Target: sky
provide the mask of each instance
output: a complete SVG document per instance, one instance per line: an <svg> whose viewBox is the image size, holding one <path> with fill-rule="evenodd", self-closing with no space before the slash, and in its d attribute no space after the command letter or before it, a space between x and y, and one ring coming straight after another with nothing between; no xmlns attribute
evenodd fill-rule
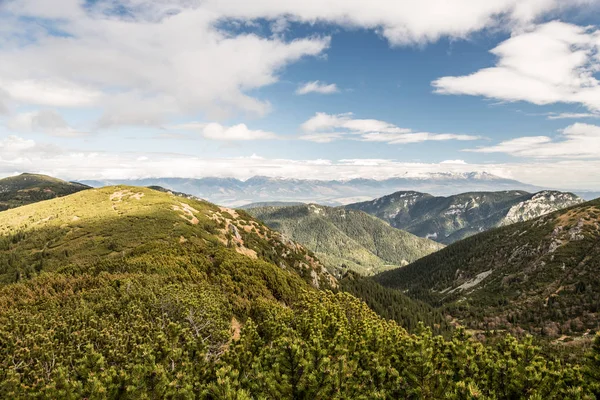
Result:
<svg viewBox="0 0 600 400"><path fill-rule="evenodd" d="M0 176L26 172L44 173L70 180L157 177L233 177L245 179L255 175L316 179L386 178L396 176L419 176L433 172L486 172L540 186L577 190L600 190L600 0L285 0L0 0Z"/></svg>

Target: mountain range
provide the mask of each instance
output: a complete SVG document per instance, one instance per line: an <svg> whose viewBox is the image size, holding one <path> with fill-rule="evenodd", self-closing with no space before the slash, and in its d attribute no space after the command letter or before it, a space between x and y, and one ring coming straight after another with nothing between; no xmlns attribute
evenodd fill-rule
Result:
<svg viewBox="0 0 600 400"><path fill-rule="evenodd" d="M333 180L314 180L290 179L256 176L244 181L232 178L153 178L129 180L118 179L110 180L85 180L80 182L95 187L123 184L137 186L160 186L170 190L186 193L220 204L235 207L243 206L249 203L281 201L289 202L316 203L333 206L347 204L371 199L401 190L419 190L439 195L446 195L472 191L500 190L504 189L534 191L540 191L540 188L513 180L498 177L488 173L470 172L472 173L433 173L393 178L382 180L369 179Z"/></svg>
<svg viewBox="0 0 600 400"><path fill-rule="evenodd" d="M442 248L440 244L392 227L383 221L361 211L349 210L339 207L330 207L313 204L279 207L273 206L248 208L247 212L273 229L304 245L315 253L322 262L338 275L349 269L364 275L370 275L383 270L401 267Z"/></svg>
<svg viewBox="0 0 600 400"><path fill-rule="evenodd" d="M532 219L547 213L581 203L585 201L572 193L553 191L543 191L536 193L529 193L524 191L510 190L491 192L470 192L445 197L412 191L401 191L370 201L346 205L347 209L360 210L375 216L387 222L394 227L405 230L421 237L430 238L444 244L448 244L472 235L496 227Z"/></svg>
<svg viewBox="0 0 600 400"><path fill-rule="evenodd" d="M376 281L388 287L399 289L411 297L427 301L436 306L441 306L451 315L471 328L483 330L499 329L517 333L528 332L556 339L564 335L584 336L600 328L600 199L557 211L525 222L521 222L491 230L462 240L405 267L377 275Z"/></svg>

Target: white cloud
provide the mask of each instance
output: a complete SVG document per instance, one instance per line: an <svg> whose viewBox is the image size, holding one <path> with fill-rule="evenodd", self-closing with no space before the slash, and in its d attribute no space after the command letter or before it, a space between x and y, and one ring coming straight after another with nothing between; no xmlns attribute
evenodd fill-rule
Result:
<svg viewBox="0 0 600 400"><path fill-rule="evenodd" d="M327 94L331 94L339 92L339 90L336 84L328 84L324 82L321 82L317 80L317 81L308 82L302 85L296 90L296 94L301 95L312 93Z"/></svg>
<svg viewBox="0 0 600 400"><path fill-rule="evenodd" d="M311 36L286 41L283 34L291 22L313 25L317 22L351 28L365 28L378 32L393 45L422 44L435 41L442 37L462 38L486 28L510 29L525 26L547 15L572 7L595 7L595 0L512 0L423 0L419 1L405 0L263 0L249 1L227 0L119 0L103 0L85 3L79 0L20 0L5 2L0 19L0 84L12 103L50 107L81 107L99 109L104 112L98 126L104 128L122 124L157 125L176 117L203 115L210 118L221 118L239 110L264 116L271 108L269 101L252 95L252 90L276 83L280 70L302 58L322 55L330 43L328 37ZM269 22L273 36L227 31L220 22L249 26L259 20ZM333 92L336 86L317 84L316 91ZM581 94L580 102L594 102L594 93ZM2 108L10 107L5 98Z"/></svg>
<svg viewBox="0 0 600 400"><path fill-rule="evenodd" d="M384 159L355 159L343 160L309 159L305 160L269 159L258 156L230 158L201 158L183 155L157 153L65 151L56 147L12 136L0 140L0 176L23 172L44 173L70 180L125 178L172 177L194 178L210 176L233 177L244 179L257 175L327 180L334 179L409 177L417 177L432 173L447 173L486 172L499 176L542 186L577 189L586 188L600 190L600 160L537 161L531 162L495 164L431 163L406 162Z"/></svg>
<svg viewBox="0 0 600 400"><path fill-rule="evenodd" d="M130 0L120 3L131 12L127 18L103 12L105 7L116 6L111 2L98 1L86 12L80 2L63 0L49 8L46 0L28 0L24 2L10 2L0 17L5 36L0 47L0 86L16 104L35 104L54 107L81 107L101 109L104 113L98 127L121 125L158 125L175 116L187 116L202 113L221 117L237 110L262 115L271 110L270 102L246 94L251 90L275 83L282 68L306 56L318 56L329 46L329 38L315 36L286 41L278 37L261 37L255 34L231 34L215 27L227 15L217 14L206 7L188 7L184 1L145 2ZM39 24L37 18L61 18Z"/></svg>
<svg viewBox="0 0 600 400"><path fill-rule="evenodd" d="M12 131L22 133L35 132L47 134L52 136L67 137L85 136L87 133L79 131L70 126L56 111L49 109L44 109L37 111L21 113L14 115L5 122L6 127Z"/></svg>
<svg viewBox="0 0 600 400"><path fill-rule="evenodd" d="M465 165L467 164L466 161L459 159L455 160L445 160L439 163L442 164L450 164L461 165Z"/></svg>
<svg viewBox="0 0 600 400"><path fill-rule="evenodd" d="M483 96L506 101L525 101L539 105L563 102L580 104L595 112L600 111L600 83L594 76L600 69L600 31L560 22L549 22L529 31L518 34L505 41L491 51L498 59L496 66L480 70L470 75L445 77L438 79L432 83L437 93L446 94L462 94Z"/></svg>
<svg viewBox="0 0 600 400"><path fill-rule="evenodd" d="M302 124L301 129L306 133L299 138L301 139L316 142L325 143L340 139L348 139L369 142L380 142L392 144L400 144L417 143L427 141L435 141L458 140L464 141L480 139L478 136L459 134L440 134L425 132L416 132L406 128L401 128L387 122L373 119L354 119L352 113L332 115L324 113L315 113L317 114Z"/></svg>
<svg viewBox="0 0 600 400"><path fill-rule="evenodd" d="M251 130L244 124L240 124L229 127L225 127L217 123L209 123L204 128L202 132L203 137L211 140L230 141L240 141L259 140L274 139L278 137L273 133L260 130Z"/></svg>
<svg viewBox="0 0 600 400"><path fill-rule="evenodd" d="M31 149L35 147L35 141L31 140L24 139L14 135L11 135L6 138L0 139L0 149L3 156L11 153L16 154L23 151Z"/></svg>
<svg viewBox="0 0 600 400"><path fill-rule="evenodd" d="M101 96L101 91L81 86L67 80L59 80L50 78L42 79L24 79L0 81L0 85L9 96L18 103L59 107L84 107L93 105L98 101Z"/></svg>
<svg viewBox="0 0 600 400"><path fill-rule="evenodd" d="M594 0L505 0L456 0L452 1L440 0L399 0L395 1L385 0L261 0L253 1L221 0L209 0L202 3L204 7L219 14L241 19L265 18L273 20L284 16L293 21L306 23L323 22L350 27L358 27L378 30L392 45L399 45L432 42L442 37L463 38L474 32L487 28L502 28L526 25L551 12L582 5L594 6Z"/></svg>
<svg viewBox="0 0 600 400"><path fill-rule="evenodd" d="M600 113L548 113L547 115L547 119L551 120L566 119L571 119L594 118L600 118Z"/></svg>
<svg viewBox="0 0 600 400"><path fill-rule="evenodd" d="M319 143L329 143L344 138L344 135L339 133L318 133L314 134L304 134L299 136L299 139L312 142Z"/></svg>
<svg viewBox="0 0 600 400"><path fill-rule="evenodd" d="M181 130L200 130L206 127L207 123L203 122L196 121L186 122L188 123L175 124L166 126L166 129Z"/></svg>
<svg viewBox="0 0 600 400"><path fill-rule="evenodd" d="M545 136L521 137L505 141L493 146L481 147L474 149L469 149L465 151L484 153L504 153L521 157L548 158L593 158L600 159L600 126L581 123L576 123L560 131L561 134L558 140Z"/></svg>
<svg viewBox="0 0 600 400"><path fill-rule="evenodd" d="M10 173L21 171L21 172L40 167L44 164L44 160L52 160L56 157L60 157L64 151L55 146L47 144L38 144L33 140L25 139L12 134L4 138L0 138L0 172Z"/></svg>

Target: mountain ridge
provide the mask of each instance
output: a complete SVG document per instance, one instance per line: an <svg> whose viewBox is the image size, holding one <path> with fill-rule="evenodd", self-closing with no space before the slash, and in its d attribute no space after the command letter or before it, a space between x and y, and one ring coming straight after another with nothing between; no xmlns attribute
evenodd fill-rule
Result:
<svg viewBox="0 0 600 400"><path fill-rule="evenodd" d="M482 192L469 192L445 197L432 195L415 191L401 191L370 201L345 205L349 209L360 210L380 218L396 228L406 230L414 234L448 244L491 228L534 218L549 212L583 202L585 201L572 193L547 190L535 193L516 190L508 191Z"/></svg>
<svg viewBox="0 0 600 400"><path fill-rule="evenodd" d="M361 211L349 210L339 207L330 207L312 204L294 206L251 208L246 211L273 229L277 230L311 249L333 271L338 271L343 266L361 274L366 275L385 269L401 267L423 256L444 247L437 243L394 228L382 221Z"/></svg>
<svg viewBox="0 0 600 400"><path fill-rule="evenodd" d="M491 190L495 188L518 189L537 191L543 189L534 186L484 173L441 173L394 177L380 180L360 178L344 180L327 180L284 178L257 176L244 180L214 177L200 178L149 178L129 180L125 179L85 180L80 181L94 187L99 187L118 184L127 184L135 186L160 186L170 190L186 193L220 204L235 207L258 202L287 201L307 203L316 203L334 206L368 200L400 190L417 189L442 195L473 190Z"/></svg>
<svg viewBox="0 0 600 400"><path fill-rule="evenodd" d="M600 328L600 283L598 279L600 268L600 199L580 204L527 221L501 227L464 239L398 270L386 272L376 276L375 280L387 287L399 289L410 296L441 307L475 330L504 329L517 334L525 332L556 338L562 335L586 335Z"/></svg>

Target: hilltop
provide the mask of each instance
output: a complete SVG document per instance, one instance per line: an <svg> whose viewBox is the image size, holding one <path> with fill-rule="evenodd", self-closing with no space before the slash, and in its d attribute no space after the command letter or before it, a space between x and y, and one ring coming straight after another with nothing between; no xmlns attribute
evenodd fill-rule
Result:
<svg viewBox="0 0 600 400"><path fill-rule="evenodd" d="M311 249L331 270L339 272L348 268L363 275L369 275L387 269L398 268L444 247L430 240L417 237L411 234L394 228L382 221L363 212L311 204L285 207L262 207L247 209L248 213L265 222L269 226Z"/></svg>
<svg viewBox="0 0 600 400"><path fill-rule="evenodd" d="M580 336L599 330L600 324L600 200L595 200L528 221L506 226L473 236L453 244L402 269L382 273L374 279L385 286L399 289L410 296L440 306L464 323L475 329L504 329L517 333L524 331L556 338L565 335Z"/></svg>
<svg viewBox="0 0 600 400"><path fill-rule="evenodd" d="M21 175L0 179L0 211L6 210L24 205L68 195L90 188L89 186L83 184L72 182L67 182L59 179L44 175L23 173Z"/></svg>
<svg viewBox="0 0 600 400"><path fill-rule="evenodd" d="M532 219L547 213L578 204L585 201L572 193L553 191L542 191L534 194L523 191L511 190L494 192L472 192L444 197L436 197L429 194L412 191L398 192L370 201L347 205L346 208L363 211L384 220L396 228L405 230L421 237L425 237L445 244L449 244L469 236L500 226Z"/></svg>
<svg viewBox="0 0 600 400"><path fill-rule="evenodd" d="M62 199L20 207L0 214L0 233L2 237L2 265L7 265L0 274L0 281L11 282L26 276L33 276L43 271L52 271L68 266L85 271L93 266L99 257L104 262L121 261L140 251L140 246L154 253L164 248L182 250L194 248L203 253L210 249L228 248L251 259L267 260L281 268L286 268L296 271L314 286L334 284L334 280L308 250L264 226L247 214L218 206L202 201L144 188L118 186L84 191Z"/></svg>

